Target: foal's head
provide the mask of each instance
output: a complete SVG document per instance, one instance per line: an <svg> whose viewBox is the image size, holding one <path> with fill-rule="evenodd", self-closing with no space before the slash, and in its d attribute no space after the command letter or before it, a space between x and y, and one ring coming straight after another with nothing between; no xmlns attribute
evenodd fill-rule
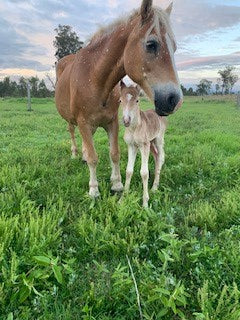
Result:
<svg viewBox="0 0 240 320"><path fill-rule="evenodd" d="M166 116L176 111L181 106L183 97L175 65L174 56L176 49L176 42L170 24L169 18L172 8L172 4L165 10L152 7L152 0L143 0L140 12L134 20L135 24L133 30L130 35L124 53L124 67L127 74L134 81L140 85L155 104L155 108L157 113L162 116Z"/></svg>
<svg viewBox="0 0 240 320"><path fill-rule="evenodd" d="M125 127L129 127L131 125L136 125L138 120L139 108L139 99L140 89L137 85L137 87L133 86L132 85L128 87L121 80L121 101L123 112L123 122Z"/></svg>

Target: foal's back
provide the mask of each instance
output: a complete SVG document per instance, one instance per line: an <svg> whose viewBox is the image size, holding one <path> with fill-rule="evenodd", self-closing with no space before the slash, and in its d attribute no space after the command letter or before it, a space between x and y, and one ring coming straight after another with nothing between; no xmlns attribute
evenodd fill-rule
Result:
<svg viewBox="0 0 240 320"><path fill-rule="evenodd" d="M158 116L154 110L150 109L151 110L141 111L141 113L140 113L142 121L145 123L148 134L153 137L157 135L160 131L164 130L165 131L167 125L167 121L165 117Z"/></svg>

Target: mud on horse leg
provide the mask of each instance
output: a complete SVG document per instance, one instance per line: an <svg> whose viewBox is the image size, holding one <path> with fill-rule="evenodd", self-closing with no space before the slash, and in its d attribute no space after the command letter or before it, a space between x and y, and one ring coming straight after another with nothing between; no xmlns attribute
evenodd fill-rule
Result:
<svg viewBox="0 0 240 320"><path fill-rule="evenodd" d="M72 159L75 159L76 158L78 153L76 141L75 136L75 126L70 123L68 125L68 131L70 132L71 138L71 142L72 144L71 149L72 155Z"/></svg>

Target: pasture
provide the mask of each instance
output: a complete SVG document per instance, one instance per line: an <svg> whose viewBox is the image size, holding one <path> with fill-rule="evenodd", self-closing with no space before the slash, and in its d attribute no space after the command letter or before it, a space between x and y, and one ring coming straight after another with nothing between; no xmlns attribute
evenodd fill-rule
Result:
<svg viewBox="0 0 240 320"><path fill-rule="evenodd" d="M166 161L162 171L159 192L150 195L149 210L141 208L142 185L140 174L140 160L138 156L130 193L119 202L119 196L110 193L110 166L107 135L100 128L95 135L96 146L99 156L98 176L100 184L101 199L94 201L87 196L89 175L87 166L78 159L70 160L70 140L66 124L57 113L52 99L33 99L33 112L27 112L25 99L5 99L0 102L0 319L8 320L43 319L135 320L140 319L136 292L126 256L128 256L137 282L144 319L229 320L240 320L240 314L240 114L232 100L202 100L198 98L186 98L183 108L170 118L165 141ZM127 149L122 137L124 129L121 125L121 172L124 182L127 159ZM149 102L142 100L142 108L150 108ZM153 173L153 158L150 163L152 183Z"/></svg>

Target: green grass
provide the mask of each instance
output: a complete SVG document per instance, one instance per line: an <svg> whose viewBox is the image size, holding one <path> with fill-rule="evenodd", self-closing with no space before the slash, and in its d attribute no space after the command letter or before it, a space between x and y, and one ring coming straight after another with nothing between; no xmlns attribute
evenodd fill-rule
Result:
<svg viewBox="0 0 240 320"><path fill-rule="evenodd" d="M58 116L52 99L33 99L33 113L26 112L26 101L22 99L5 99L0 102L0 319L45 319L62 319L133 320L140 319L136 294L126 256L129 257L138 286L144 319L233 320L240 320L240 164L240 113L236 109L233 101L210 100L202 101L197 98L187 98L182 109L170 118L165 140L166 162L162 171L161 184L158 193L150 195L150 210L144 210L141 206L142 189L140 175L140 160L138 156L131 188L132 192L119 203L118 195L112 196L110 190L110 166L107 137L103 130L99 129L95 136L96 146L99 156L98 175L102 197L95 202L88 198L88 168L79 160L70 160L70 141L65 122ZM127 159L127 150L122 138L124 130L121 126L120 142L122 155L121 170L124 179ZM150 163L151 183L153 179L153 159ZM142 108L150 107L148 102L142 101Z"/></svg>

